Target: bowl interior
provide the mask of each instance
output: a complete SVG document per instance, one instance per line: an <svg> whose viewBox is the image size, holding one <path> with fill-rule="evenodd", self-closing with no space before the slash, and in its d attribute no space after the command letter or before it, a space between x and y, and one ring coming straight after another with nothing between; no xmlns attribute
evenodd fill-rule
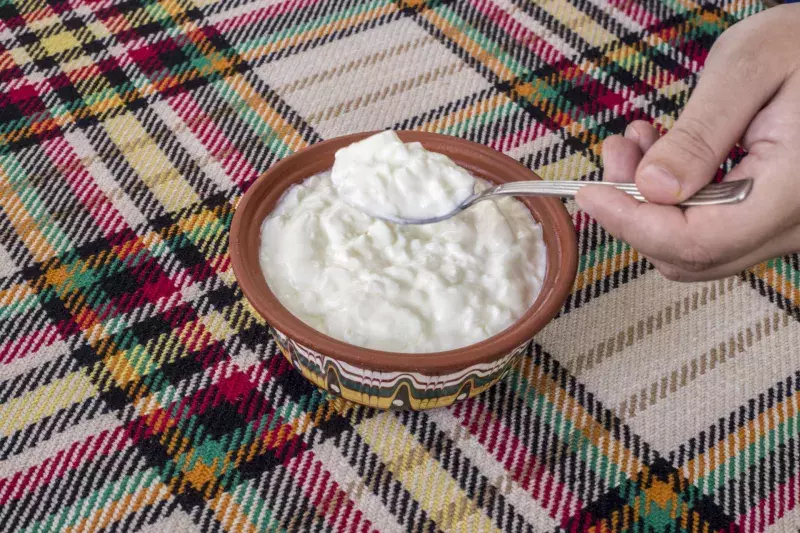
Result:
<svg viewBox="0 0 800 533"><path fill-rule="evenodd" d="M519 198L530 210L535 220L541 224L547 253L546 273L541 292L532 306L523 316L505 330L481 342L451 351L421 354L393 353L356 347L318 332L290 313L271 292L261 271L259 261L260 225L290 186L331 168L336 150L375 133L367 132L332 139L316 144L282 160L261 176L240 200L233 218L230 237L230 252L233 269L244 294L253 306L271 325L297 342L322 354L363 368L382 371L413 371L434 375L452 372L478 364L487 363L510 352L526 342L556 315L571 290L577 267L577 249L575 232L569 215L560 200L553 198L527 197ZM422 132L398 131L398 135L405 142L418 141L427 149L448 155L452 160L478 177L498 184L540 178L518 162L490 148L454 137Z"/></svg>

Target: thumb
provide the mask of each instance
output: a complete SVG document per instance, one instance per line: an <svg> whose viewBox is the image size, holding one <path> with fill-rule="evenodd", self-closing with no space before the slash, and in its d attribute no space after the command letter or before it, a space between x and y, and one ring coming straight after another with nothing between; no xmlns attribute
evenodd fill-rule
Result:
<svg viewBox="0 0 800 533"><path fill-rule="evenodd" d="M703 117L694 117L683 114L671 130L654 144L645 155L636 170L635 179L637 186L648 201L663 204L676 204L688 198L712 180L718 168L733 146L728 144L727 134L712 131L710 126L701 122Z"/></svg>
<svg viewBox="0 0 800 533"><path fill-rule="evenodd" d="M699 83L673 127L646 152L637 168L635 179L639 189L648 201L664 204L676 204L688 198L711 181L733 146L742 136L753 118L781 84L783 76L774 69L758 69L763 75L753 75L753 69L740 66L743 62L736 39L726 38L724 34L709 56ZM735 69L730 64L739 64Z"/></svg>

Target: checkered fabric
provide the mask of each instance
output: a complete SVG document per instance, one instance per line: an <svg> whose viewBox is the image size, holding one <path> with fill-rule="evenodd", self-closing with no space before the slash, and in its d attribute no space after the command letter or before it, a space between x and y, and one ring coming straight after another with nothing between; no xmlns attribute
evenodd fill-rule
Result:
<svg viewBox="0 0 800 533"><path fill-rule="evenodd" d="M570 205L579 238L580 268L573 292L558 318L541 333L519 367L489 393L447 409L421 413L382 413L339 401L312 387L279 355L262 319L249 310L234 279L227 253L227 233L236 201L261 172L292 151L340 134L379 128L423 129L464 137L501 150L548 178L600 180L600 142L635 119L646 119L667 130L689 94L714 39L731 24L761 9L755 2L544 0L391 1L387 0L0 0L0 531L347 531L673 532L796 531L800 521L800 261L782 257L726 281L691 286L666 283L647 262Z"/></svg>

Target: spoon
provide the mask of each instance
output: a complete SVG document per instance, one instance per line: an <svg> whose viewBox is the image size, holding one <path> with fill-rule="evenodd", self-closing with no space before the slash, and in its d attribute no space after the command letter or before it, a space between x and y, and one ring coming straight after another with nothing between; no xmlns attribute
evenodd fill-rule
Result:
<svg viewBox="0 0 800 533"><path fill-rule="evenodd" d="M512 182L488 188L481 192L471 196L450 212L436 217L415 219L396 217L379 216L378 218L397 224L409 224L418 225L436 223L450 218L465 210L478 202L496 197L509 196L536 196L574 198L577 192L582 188L589 185L597 185L614 187L628 194L639 201L647 202L644 196L640 193L635 184L629 183L601 182L566 181L538 181L528 181ZM690 206L732 204L738 203L744 200L752 189L753 181L750 177L745 179L710 184L699 190L696 194L680 203L679 206Z"/></svg>

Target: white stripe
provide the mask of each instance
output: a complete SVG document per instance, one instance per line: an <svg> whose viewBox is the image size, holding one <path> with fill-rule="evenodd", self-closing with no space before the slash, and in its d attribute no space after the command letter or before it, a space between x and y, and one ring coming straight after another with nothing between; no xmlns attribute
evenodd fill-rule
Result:
<svg viewBox="0 0 800 533"><path fill-rule="evenodd" d="M357 509L361 511L366 519L372 523L372 528L384 532L404 532L403 528L387 510L379 498L365 485L363 480L351 465L348 460L334 444L332 438L314 447L314 453L330 473L333 480L337 482L353 501L355 506L351 514Z"/></svg>
<svg viewBox="0 0 800 533"><path fill-rule="evenodd" d="M463 455L471 461L483 475L487 477L491 483L500 488L504 497L526 521L533 525L536 531L551 531L558 527L559 522L550 517L548 511L516 482L509 477L509 473L501 463L473 436L460 423L455 417L450 409L438 409L430 411L429 417L455 444Z"/></svg>

